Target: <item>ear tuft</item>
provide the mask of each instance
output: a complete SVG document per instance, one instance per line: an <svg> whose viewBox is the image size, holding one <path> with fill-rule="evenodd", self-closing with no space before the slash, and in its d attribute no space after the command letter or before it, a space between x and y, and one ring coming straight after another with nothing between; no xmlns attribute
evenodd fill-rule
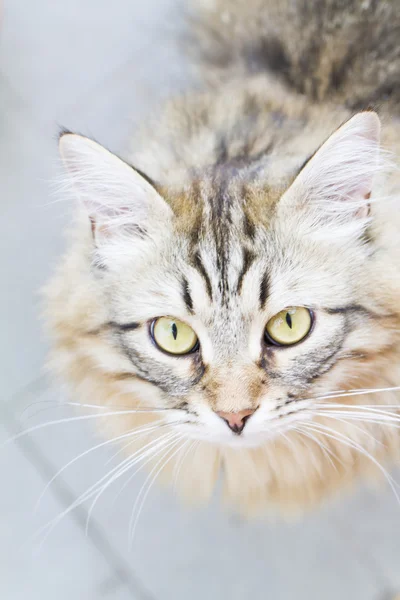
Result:
<svg viewBox="0 0 400 600"><path fill-rule="evenodd" d="M75 193L86 209L96 232L102 238L113 235L138 232L142 237L144 233L149 235L156 234L158 230L166 224L172 216L172 210L147 179L138 173L135 169L95 142L85 137L65 132L59 139L59 151Z"/></svg>
<svg viewBox="0 0 400 600"><path fill-rule="evenodd" d="M379 144L380 138L380 120L375 112L362 112L354 116L331 135L304 167L282 199L283 205L301 208L310 217L314 227L326 225L359 229L365 226L369 212L369 202L375 177L382 169ZM359 220L358 224L353 222Z"/></svg>
<svg viewBox="0 0 400 600"><path fill-rule="evenodd" d="M74 133L70 130L64 127L60 127L60 129L57 136L57 140L60 141L61 138L65 135L73 134Z"/></svg>

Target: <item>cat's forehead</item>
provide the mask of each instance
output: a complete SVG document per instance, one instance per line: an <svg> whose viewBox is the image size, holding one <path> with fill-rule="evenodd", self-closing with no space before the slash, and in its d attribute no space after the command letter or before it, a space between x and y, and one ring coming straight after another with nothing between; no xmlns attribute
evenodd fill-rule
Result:
<svg viewBox="0 0 400 600"><path fill-rule="evenodd" d="M174 267L180 265L185 279L185 295L192 294L188 302L204 307L204 313L211 315L219 322L230 319L234 313L245 315L259 309L263 310L268 299L270 278L274 270L274 264L281 254L277 246L279 242L274 232L277 205L284 191L283 185L270 186L251 181L239 172L227 174L224 168L194 182L178 196L173 197L171 203L176 219L175 235L170 248Z"/></svg>
<svg viewBox="0 0 400 600"><path fill-rule="evenodd" d="M234 167L225 164L218 167L187 184L182 192L176 193L167 190L164 195L175 213L177 230L191 235L197 241L207 238L211 242L222 230L232 239L242 234L252 237L256 225L262 224L267 226L274 212L277 202L289 185L291 178L280 179L272 183L265 171L265 166L262 174Z"/></svg>
<svg viewBox="0 0 400 600"><path fill-rule="evenodd" d="M227 171L225 167L214 171L209 175L193 182L181 194L172 197L170 201L176 217L176 232L179 237L183 236L187 243L189 253L193 255L199 254L211 257L225 275L229 264L235 264L237 256L257 246L258 234L261 230L268 230L275 213L276 206L286 186L281 185L271 186L248 178L239 170ZM222 286L228 283L222 281Z"/></svg>
<svg viewBox="0 0 400 600"><path fill-rule="evenodd" d="M339 276L336 257L325 244L321 249L297 234L297 221L279 214L280 199L286 190L281 186L271 186L254 183L240 173L228 174L223 170L194 181L178 194L167 193L163 194L172 207L174 215L174 227L172 232L167 232L158 250L151 244L139 270L137 260L131 262L129 267L119 271L119 285L112 285L112 295L120 309L131 305L133 296L138 320L163 315L171 315L184 320L198 319L216 339L219 346L221 339L232 346L239 342L240 337L248 338L248 329L258 316L264 320L288 306L299 305L312 306L319 302L325 303L332 292L331 280L334 276L339 293L343 294L346 281Z"/></svg>
<svg viewBox="0 0 400 600"><path fill-rule="evenodd" d="M173 205L176 218L176 232L184 247L185 261L203 279L203 287L210 303L221 311L224 307L231 310L242 292L243 282L248 272L262 254L260 243L261 232L266 232L273 217L276 203L282 190L264 188L262 190L239 176L227 177L225 172L216 172L211 176L195 182Z"/></svg>

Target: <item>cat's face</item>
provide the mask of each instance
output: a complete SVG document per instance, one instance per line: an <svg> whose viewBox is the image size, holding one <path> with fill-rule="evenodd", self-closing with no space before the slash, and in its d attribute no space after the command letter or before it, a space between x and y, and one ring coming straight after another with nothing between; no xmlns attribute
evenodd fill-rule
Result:
<svg viewBox="0 0 400 600"><path fill-rule="evenodd" d="M354 386L367 361L391 342L378 313L368 297L368 266L371 248L365 239L372 179L377 163L378 121L372 113L362 113L346 124L319 150L290 185L269 187L261 180L253 181L214 171L179 194L165 191L164 198L142 177L113 156L87 140L73 136L62 137L63 152L93 223L93 282L107 316L101 333L103 346L102 363L109 363L114 371L131 374L136 395L140 389L143 405L170 409L164 415L186 436L224 444L255 446L298 425L308 414L306 409L324 395Z"/></svg>

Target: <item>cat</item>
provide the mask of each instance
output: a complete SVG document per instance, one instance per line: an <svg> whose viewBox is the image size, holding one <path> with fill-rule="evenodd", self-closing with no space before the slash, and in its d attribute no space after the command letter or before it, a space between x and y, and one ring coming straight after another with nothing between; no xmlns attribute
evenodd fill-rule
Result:
<svg viewBox="0 0 400 600"><path fill-rule="evenodd" d="M133 142L124 161L92 140L66 131L60 136L59 147L76 206L76 216L68 250L46 290L47 316L52 344L50 366L68 383L74 400L100 410L103 434L126 445L126 458L105 481L109 483L145 464L152 478L174 483L183 497L206 503L221 480L223 500L246 516L268 513L290 515L308 510L360 479L384 475L392 482L385 467L399 458L400 354L400 176L395 162L400 152L400 46L396 37L400 23L400 2L324 0L198 0L191 3L185 42L199 81L196 89L173 100Z"/></svg>

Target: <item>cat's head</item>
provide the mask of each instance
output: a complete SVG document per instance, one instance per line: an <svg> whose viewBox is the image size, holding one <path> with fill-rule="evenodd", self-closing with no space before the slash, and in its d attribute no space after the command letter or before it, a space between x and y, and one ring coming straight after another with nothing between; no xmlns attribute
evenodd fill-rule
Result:
<svg viewBox="0 0 400 600"><path fill-rule="evenodd" d="M76 191L91 221L87 270L91 269L91 285L102 308L103 323L93 335L101 340L101 353L92 352L100 369L122 375L144 406L173 409L163 413L184 435L222 444L255 446L280 433L296 427L308 414L306 409L326 394L361 385L369 364L392 343L390 331L385 325L384 311L369 292L374 243L369 240L374 176L380 168L379 149L379 120L374 112L359 113L338 129L291 179L272 185L257 173L212 167L179 191L153 184L148 178L94 142L69 133L61 137L61 152Z"/></svg>

